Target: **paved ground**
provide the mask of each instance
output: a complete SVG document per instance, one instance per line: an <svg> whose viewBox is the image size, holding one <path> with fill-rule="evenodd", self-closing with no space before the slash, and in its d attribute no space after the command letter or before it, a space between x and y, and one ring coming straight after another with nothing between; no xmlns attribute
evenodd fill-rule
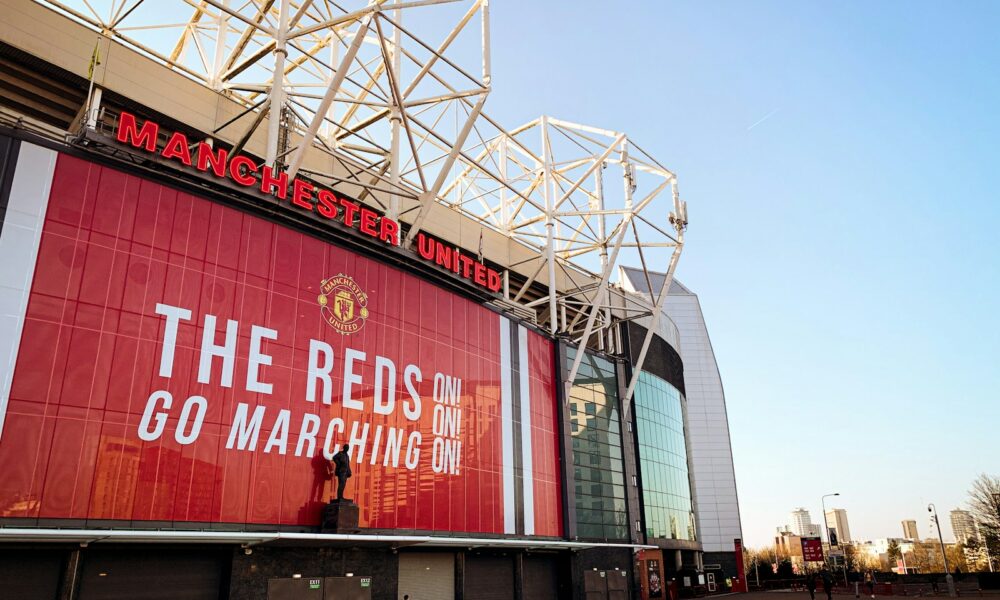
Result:
<svg viewBox="0 0 1000 600"><path fill-rule="evenodd" d="M773 591L766 591L762 592L752 592L745 594L733 595L726 596L732 596L732 600L810 600L809 592ZM986 590L981 593L982 597L1000 598L1000 590ZM854 593L838 593L834 591L834 600L846 600L854 597ZM877 595L875 600L888 600L894 598L915 598L915 596L889 596ZM980 592L963 592L961 598L980 598ZM817 591L816 600L826 600L825 594ZM942 600L947 600L948 596L945 592L936 597ZM869 596L862 594L861 600L870 600ZM923 598L933 598L933 596L923 596Z"/></svg>

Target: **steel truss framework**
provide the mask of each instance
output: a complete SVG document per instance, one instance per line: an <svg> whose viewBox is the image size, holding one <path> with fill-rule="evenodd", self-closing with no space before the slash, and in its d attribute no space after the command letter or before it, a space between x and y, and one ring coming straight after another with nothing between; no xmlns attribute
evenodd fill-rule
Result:
<svg viewBox="0 0 1000 600"><path fill-rule="evenodd" d="M411 245L434 203L443 204L531 249L526 260L508 267L526 276L504 286L503 304L530 313L538 324L577 343L615 352L621 351L612 325L625 319L650 318L649 334L639 353L641 365L657 325L682 248L687 219L685 203L679 199L676 176L636 145L627 135L545 116L509 131L481 111L490 90L489 0L374 0L370 2L313 0L37 0L236 101L245 108L242 114L210 133L243 148L257 128L267 126L265 162L283 167L291 176L303 171L306 152L331 156L330 170L309 170L308 175L333 185L344 181L364 187L364 199L411 226L403 243ZM639 262L644 273L666 270L666 282L654 296L640 299L611 284L611 276L624 261ZM99 86L89 95L86 124L94 126L101 95ZM578 352L568 380L575 378L583 354ZM630 398L638 376L631 381L626 398Z"/></svg>

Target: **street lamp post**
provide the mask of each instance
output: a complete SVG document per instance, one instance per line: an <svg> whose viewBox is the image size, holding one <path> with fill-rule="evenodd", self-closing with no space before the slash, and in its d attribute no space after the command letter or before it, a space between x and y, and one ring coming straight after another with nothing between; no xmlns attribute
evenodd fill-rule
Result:
<svg viewBox="0 0 1000 600"><path fill-rule="evenodd" d="M940 547L942 554L946 575L945 577L949 595L951 597L956 597L956 593L954 579L950 571L943 541L943 537L935 505L932 503L928 505L928 510L932 515L932 519L938 532Z"/></svg>
<svg viewBox="0 0 1000 600"><path fill-rule="evenodd" d="M828 563L829 551L833 549L827 517L825 507L825 498L830 497L839 496L839 493L832 493L821 496L822 516L824 523L829 550L826 558ZM833 568L834 570L836 565L835 564ZM846 584L846 578L845 580L845 586Z"/></svg>
<svg viewBox="0 0 1000 600"><path fill-rule="evenodd" d="M832 493L821 496L821 501L823 513L823 517L827 540L828 544L830 544L831 540L829 532L829 525L827 519L825 507L825 498L828 497L839 496L839 493Z"/></svg>

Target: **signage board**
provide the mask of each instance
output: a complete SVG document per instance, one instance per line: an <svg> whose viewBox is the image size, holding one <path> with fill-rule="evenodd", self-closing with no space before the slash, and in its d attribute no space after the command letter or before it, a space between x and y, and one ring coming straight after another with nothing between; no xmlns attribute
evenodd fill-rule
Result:
<svg viewBox="0 0 1000 600"><path fill-rule="evenodd" d="M17 256L36 257L29 289L16 361L0 366L0 381L11 381L9 400L0 403L0 465L0 517L39 520L159 522L158 527L210 528L215 524L315 526L332 493L330 460L339 447L349 447L353 474L346 493L359 504L361 528L560 536L561 528L555 368L551 341L475 303L400 270L235 209L132 175L53 151L57 158L48 195L37 209L44 216L40 241L27 241ZM510 387L517 387L521 419L513 420ZM504 485L517 468L531 486ZM513 531L514 513L526 514Z"/></svg>
<svg viewBox="0 0 1000 600"><path fill-rule="evenodd" d="M660 572L660 561L655 559L646 560L646 564L648 588L648 598L663 598L663 584Z"/></svg>
<svg viewBox="0 0 1000 600"><path fill-rule="evenodd" d="M817 537L802 537L801 541L803 557L804 561L809 562L823 562L823 550L821 538Z"/></svg>
<svg viewBox="0 0 1000 600"><path fill-rule="evenodd" d="M162 132L160 125L150 120L140 121L132 114L124 111L119 114L115 136L117 141L204 174L231 181L236 185L272 198L287 209L313 213L326 220L347 228L354 229L380 243L395 246L400 245L400 223L332 190L302 177L289 178L287 174L268 165L258 166L255 160L243 154L230 155L224 148L215 148L204 141L193 143L182 132ZM415 256L449 271L472 284L495 293L501 289L502 273L486 266L479 257L420 232L416 236ZM163 145L158 142L162 135L167 140Z"/></svg>

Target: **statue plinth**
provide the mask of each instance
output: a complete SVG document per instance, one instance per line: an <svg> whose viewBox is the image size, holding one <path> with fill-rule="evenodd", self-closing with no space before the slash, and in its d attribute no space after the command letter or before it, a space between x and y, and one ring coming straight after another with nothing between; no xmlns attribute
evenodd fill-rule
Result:
<svg viewBox="0 0 1000 600"><path fill-rule="evenodd" d="M321 533L357 533L361 531L358 526L359 518L359 506L352 501L344 499L340 501L334 500L330 501L323 509L321 528Z"/></svg>

